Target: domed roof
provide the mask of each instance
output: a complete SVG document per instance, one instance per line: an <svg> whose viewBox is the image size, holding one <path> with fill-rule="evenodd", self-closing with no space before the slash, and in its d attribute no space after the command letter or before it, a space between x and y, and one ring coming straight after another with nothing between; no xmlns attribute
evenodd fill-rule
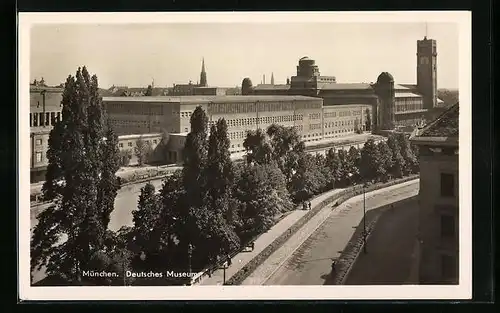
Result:
<svg viewBox="0 0 500 313"><path fill-rule="evenodd" d="M312 61L312 59L311 59L307 56L305 56L299 59L301 60L298 61Z"/></svg>
<svg viewBox="0 0 500 313"><path fill-rule="evenodd" d="M378 76L377 81L379 83L387 83L394 82L394 78L393 77L390 73L386 72L383 72Z"/></svg>
<svg viewBox="0 0 500 313"><path fill-rule="evenodd" d="M252 82L250 78L249 77L245 77L247 78L244 78L242 82L242 87L243 85L252 86Z"/></svg>

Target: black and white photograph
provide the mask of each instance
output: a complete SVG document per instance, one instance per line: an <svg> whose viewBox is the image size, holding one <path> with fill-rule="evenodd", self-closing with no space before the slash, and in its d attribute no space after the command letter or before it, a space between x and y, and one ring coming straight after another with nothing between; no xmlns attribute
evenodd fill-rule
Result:
<svg viewBox="0 0 500 313"><path fill-rule="evenodd" d="M423 299L470 298L472 281L471 194L471 21L469 12L426 12L300 13L78 13L21 13L19 19L19 273L21 298L28 300L315 299Z"/></svg>

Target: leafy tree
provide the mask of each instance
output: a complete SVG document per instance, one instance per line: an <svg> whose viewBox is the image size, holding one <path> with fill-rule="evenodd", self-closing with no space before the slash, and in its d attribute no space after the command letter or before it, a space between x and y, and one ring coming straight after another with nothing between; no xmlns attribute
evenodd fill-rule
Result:
<svg viewBox="0 0 500 313"><path fill-rule="evenodd" d="M153 185L148 182L141 190L137 210L132 211L134 227L133 229L134 239L134 245L140 250L136 252L144 252L148 256L158 253L162 230L158 226L161 210L159 199L155 193L155 189ZM150 269L152 264L147 264ZM149 257L145 262L149 263Z"/></svg>
<svg viewBox="0 0 500 313"><path fill-rule="evenodd" d="M400 178L404 176L404 170L406 166L406 163L401 154L399 145L398 141L395 136L392 134L388 136L387 144L388 146L391 151L391 156L393 163L392 162L392 167L389 171L393 177Z"/></svg>
<svg viewBox="0 0 500 313"><path fill-rule="evenodd" d="M366 109L365 114L366 114L365 129L367 131L371 131L371 117L370 110L368 109Z"/></svg>
<svg viewBox="0 0 500 313"><path fill-rule="evenodd" d="M361 177L363 181L376 181L380 179L385 172L385 169L382 164L380 154L375 143L373 139L369 139L364 145L361 151L360 170Z"/></svg>
<svg viewBox="0 0 500 313"><path fill-rule="evenodd" d="M116 174L120 167L120 152L118 146L118 137L114 132L109 119L107 119L107 124L105 130L104 139L101 143L102 168L100 174L97 204L102 211L102 221L106 230L110 221L110 215L114 208L114 202L118 191L120 187L120 183Z"/></svg>
<svg viewBox="0 0 500 313"><path fill-rule="evenodd" d="M266 133L261 130L263 129L258 129L255 131L252 130L247 132L247 136L244 141L243 145L247 152L246 155L246 159L248 163L255 162L259 164L267 164L271 162L273 157L272 148L266 139Z"/></svg>
<svg viewBox="0 0 500 313"><path fill-rule="evenodd" d="M120 166L128 166L132 157L132 152L129 150L123 150L119 152L120 164Z"/></svg>
<svg viewBox="0 0 500 313"><path fill-rule="evenodd" d="M348 161L348 156L347 152L343 149L339 149L337 153L339 162L339 169L338 171L339 175L338 182L339 182L341 186L346 186L350 181L350 167Z"/></svg>
<svg viewBox="0 0 500 313"><path fill-rule="evenodd" d="M326 155L325 165L330 172L331 173L330 178L330 184L331 188L335 187L337 182L340 180L340 170L341 172L340 165L341 167L340 161L338 157L338 155L332 147L331 149L329 149Z"/></svg>
<svg viewBox="0 0 500 313"><path fill-rule="evenodd" d="M377 148L380 155L380 161L384 170L380 172L381 178L383 181L387 181L389 178L389 176L394 165L394 161L392 157L392 152L391 150L385 141L381 141L377 144Z"/></svg>
<svg viewBox="0 0 500 313"><path fill-rule="evenodd" d="M204 192L206 183L204 174L207 162L207 135L208 119L205 112L200 105L194 111L190 118L191 128L191 132L187 135L183 153L183 159L184 163L183 170L183 178L184 184L190 204L194 207L201 205L205 197Z"/></svg>
<svg viewBox="0 0 500 313"><path fill-rule="evenodd" d="M404 160L406 165L403 171L404 175L408 175L413 172L418 172L418 162L412 150L410 145L409 138L403 133L395 133L394 136L395 136L400 148L401 154Z"/></svg>
<svg viewBox="0 0 500 313"><path fill-rule="evenodd" d="M69 281L82 281L82 271L92 267L92 256L106 250L107 225L112 208L108 203L113 203L117 188L115 175L117 168L115 163L118 158L118 151L110 146L117 143L110 130L105 131L104 118L101 99L98 93L98 84L96 75L91 77L85 67L78 69L75 76L68 76L62 96L62 118L51 131L49 138L49 149L47 156L49 161L48 170L43 188L44 198L52 201L52 205L38 215L38 223L33 232L31 243L31 270L47 265L46 274L63 277ZM107 183L111 184L104 188Z"/></svg>
<svg viewBox="0 0 500 313"><path fill-rule="evenodd" d="M360 179L360 174L359 167L360 169L361 156L360 152L356 147L352 146L351 146L348 152L347 161L349 171L352 175L351 178L350 183L354 182L358 182Z"/></svg>
<svg viewBox="0 0 500 313"><path fill-rule="evenodd" d="M209 239L210 247L208 259L212 259L219 255L229 253L228 247L233 249L239 247L239 239L234 231L233 227L228 223L227 219L230 208L231 191L234 181L234 172L229 150L230 144L227 131L227 125L224 119L219 119L216 124L212 126L209 138L209 142L206 173L207 189L207 210L211 213L204 216L209 227L206 235Z"/></svg>
<svg viewBox="0 0 500 313"><path fill-rule="evenodd" d="M235 189L235 195L240 204L239 210L242 223L238 229L238 232L243 240L251 238L253 235L264 232L272 226L274 221L274 213L278 211L278 204L275 200L266 174L265 167L261 165L255 165L251 166L245 166Z"/></svg>
<svg viewBox="0 0 500 313"><path fill-rule="evenodd" d="M292 127L285 127L281 125L272 124L267 130L267 135L269 136L273 154L273 158L285 176L288 182L290 182L293 174L297 170L299 158L305 153L305 146L303 141L301 141L296 129Z"/></svg>
<svg viewBox="0 0 500 313"><path fill-rule="evenodd" d="M152 86L150 85L149 84L144 94L144 96L152 96Z"/></svg>
<svg viewBox="0 0 500 313"><path fill-rule="evenodd" d="M138 165L140 166L144 165L147 160L149 156L151 151L151 147L149 143L143 140L141 136L136 140L136 144L134 148L134 152L137 158Z"/></svg>
<svg viewBox="0 0 500 313"><path fill-rule="evenodd" d="M309 154L303 154L298 163L299 163L298 169L292 178L292 195L295 201L298 202L304 201L317 194L323 190L327 183L322 171L315 161L314 157Z"/></svg>

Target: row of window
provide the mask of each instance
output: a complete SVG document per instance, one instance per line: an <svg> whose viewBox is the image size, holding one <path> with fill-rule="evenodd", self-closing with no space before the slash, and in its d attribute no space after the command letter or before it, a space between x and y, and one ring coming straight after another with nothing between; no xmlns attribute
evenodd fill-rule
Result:
<svg viewBox="0 0 500 313"><path fill-rule="evenodd" d="M45 116L42 112L38 113L29 113L29 115L30 127L47 126L54 126L56 122L61 120L61 112L45 112Z"/></svg>
<svg viewBox="0 0 500 313"><path fill-rule="evenodd" d="M227 113L232 114L243 113L266 112L287 111L291 111L299 109L310 109L321 108L322 104L321 103L301 102L261 102L257 101L254 103L212 103L208 104L208 110L209 114L223 114Z"/></svg>
<svg viewBox="0 0 500 313"><path fill-rule="evenodd" d="M337 127L344 126L349 126L359 124L359 120L357 118L356 120L352 120L340 121L330 122L324 123L326 129L327 128Z"/></svg>
<svg viewBox="0 0 500 313"><path fill-rule="evenodd" d="M180 112L181 118L190 118L192 113L194 112L190 111L183 111L185 112Z"/></svg>
<svg viewBox="0 0 500 313"><path fill-rule="evenodd" d="M259 124L268 124L288 122L299 121L303 121L303 115L298 115L275 116L259 117L260 118L253 117L237 119L231 119L227 120L228 127L238 127L253 126ZM209 126L216 122L214 121L210 121Z"/></svg>
<svg viewBox="0 0 500 313"><path fill-rule="evenodd" d="M395 108L397 113L398 112L403 112L416 110L420 110L423 108L423 104L422 102L420 103L396 103Z"/></svg>
<svg viewBox="0 0 500 313"><path fill-rule="evenodd" d="M317 124L310 124L309 127L310 130L321 129L321 123Z"/></svg>
<svg viewBox="0 0 500 313"><path fill-rule="evenodd" d="M319 119L321 118L321 114L319 113L311 113L313 114L309 114L309 119Z"/></svg>
<svg viewBox="0 0 500 313"><path fill-rule="evenodd" d="M148 145L152 143L154 145L156 145L158 141L157 139L152 139L154 140L144 140L147 145L148 143ZM133 142L129 141L131 142L127 142L127 146L130 147L134 146L133 145ZM123 143L119 143L119 148L123 148L124 146L124 144Z"/></svg>
<svg viewBox="0 0 500 313"><path fill-rule="evenodd" d="M162 105L147 103L112 103L110 104L106 104L106 110L109 112L124 113L128 114L141 115L163 115L163 107Z"/></svg>
<svg viewBox="0 0 500 313"><path fill-rule="evenodd" d="M339 113L339 117L351 116L351 111L342 111L340 112Z"/></svg>
<svg viewBox="0 0 500 313"><path fill-rule="evenodd" d="M114 119L110 119L110 123L113 125L126 126L131 126L131 125L136 126L140 126L159 125L160 123L160 121L143 121L145 120L139 121L130 120Z"/></svg>

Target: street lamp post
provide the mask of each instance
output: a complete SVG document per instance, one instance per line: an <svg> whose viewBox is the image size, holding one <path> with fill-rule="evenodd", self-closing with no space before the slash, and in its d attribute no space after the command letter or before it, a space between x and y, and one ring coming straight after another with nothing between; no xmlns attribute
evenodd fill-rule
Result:
<svg viewBox="0 0 500 313"><path fill-rule="evenodd" d="M363 251L366 255L367 251L367 243L366 239L367 235L366 224L366 181L363 185Z"/></svg>
<svg viewBox="0 0 500 313"><path fill-rule="evenodd" d="M226 268L228 267L228 263L227 261L223 263L223 285L225 285L226 281Z"/></svg>
<svg viewBox="0 0 500 313"><path fill-rule="evenodd" d="M192 270L191 263L192 252L193 248L191 243L189 244L188 245L188 260L189 272L191 275Z"/></svg>

